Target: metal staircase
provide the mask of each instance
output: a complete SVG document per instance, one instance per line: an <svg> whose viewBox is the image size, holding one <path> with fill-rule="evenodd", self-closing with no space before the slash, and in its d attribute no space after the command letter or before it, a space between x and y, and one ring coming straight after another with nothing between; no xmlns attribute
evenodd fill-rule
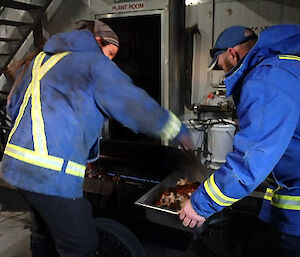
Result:
<svg viewBox="0 0 300 257"><path fill-rule="evenodd" d="M9 64L12 60L31 32L33 32L34 46L37 48L43 44L42 27L42 18L46 11L52 0L20 0L16 1L10 0L0 0L0 76L5 76L4 72ZM2 156L4 151L7 139L10 132L10 121L6 114L6 105L8 92L2 90L0 92L0 160L2 160Z"/></svg>
<svg viewBox="0 0 300 257"><path fill-rule="evenodd" d="M17 1L7 0L0 0L0 69L0 75L4 72L8 65L11 61L28 36L33 30L34 37L34 43L38 42L42 40L42 25L41 20L52 0L30 1L30 3L22 2L22 0Z"/></svg>

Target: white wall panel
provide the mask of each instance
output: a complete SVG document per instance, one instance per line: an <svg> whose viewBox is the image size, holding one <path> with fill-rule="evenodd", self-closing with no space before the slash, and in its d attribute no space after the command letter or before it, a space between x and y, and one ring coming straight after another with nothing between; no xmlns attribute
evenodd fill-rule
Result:
<svg viewBox="0 0 300 257"><path fill-rule="evenodd" d="M205 0L194 6L186 6L186 26L189 27L197 24L201 34L201 38L197 36L194 48L194 63L192 93L192 103L201 103L205 95L214 90L211 86L218 83L222 77L223 72L207 72L207 67L210 61L209 50L212 45L214 34L214 42L222 30L227 27L233 25L245 25L253 28L258 32L266 26L283 23L300 23L300 0L241 0L237 1L211 0ZM73 29L75 21L82 19L92 19L95 15L100 13L107 9L115 1L111 0L53 0L52 6L49 10L45 19L46 30L51 35L60 32ZM162 8L167 4L166 0L143 0L147 2L147 9L153 5L161 4ZM24 2L35 2L35 0L21 0ZM213 11L216 13L213 20ZM187 116L192 114L186 112Z"/></svg>
<svg viewBox="0 0 300 257"><path fill-rule="evenodd" d="M208 14L213 12L213 0L209 2L186 8L186 25L189 26L197 23L202 34L201 43L196 43L195 49L196 47L192 101L195 103L200 103L205 95L209 92L214 91L213 85L217 84L224 77L222 72L215 71L207 73L206 69L210 59L208 52L211 47L213 31L214 33L214 43L220 33L227 27L234 25L244 25L252 28L258 33L266 27L274 24L291 23L300 23L300 0L272 0L267 1L263 0L241 0L237 1L215 0L214 16L215 18L213 22L213 16Z"/></svg>
<svg viewBox="0 0 300 257"><path fill-rule="evenodd" d="M200 32L202 36L196 36L194 42L194 62L192 88L192 103L198 103L205 93L208 92L209 88L207 85L210 80L210 75L207 71L207 66L210 59L208 50L206 50L211 48L212 40L212 9L213 5L209 2L198 5L186 7L186 27L190 27L197 24ZM187 111L186 116L190 115Z"/></svg>

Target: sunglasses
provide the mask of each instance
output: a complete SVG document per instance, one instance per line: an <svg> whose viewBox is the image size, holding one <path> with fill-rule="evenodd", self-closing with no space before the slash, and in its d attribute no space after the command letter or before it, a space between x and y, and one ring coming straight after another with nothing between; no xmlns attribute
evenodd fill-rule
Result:
<svg viewBox="0 0 300 257"><path fill-rule="evenodd" d="M212 48L214 49L210 49L210 54L211 58L214 58L219 55L227 51L228 48Z"/></svg>
<svg viewBox="0 0 300 257"><path fill-rule="evenodd" d="M216 48L210 49L210 54L211 58L214 58L219 55L227 51L228 47L226 48ZM256 40L258 39L258 36L255 34L251 34L253 35L246 36L242 41L237 44L234 45L236 45L241 44L248 41L253 39Z"/></svg>

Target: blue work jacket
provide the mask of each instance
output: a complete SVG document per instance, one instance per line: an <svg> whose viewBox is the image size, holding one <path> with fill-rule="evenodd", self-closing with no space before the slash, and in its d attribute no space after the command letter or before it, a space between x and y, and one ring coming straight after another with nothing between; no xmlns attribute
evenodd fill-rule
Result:
<svg viewBox="0 0 300 257"><path fill-rule="evenodd" d="M275 182L266 192L260 215L261 219L272 225L277 229L285 233L300 236L300 113L300 25L277 25L269 28L261 33L257 42L244 59L226 75L225 82L228 96L233 95L236 105L240 128L239 132L234 137L234 150L227 155L226 163L206 180L191 197L193 206L197 213L206 218L248 195L270 175Z"/></svg>
<svg viewBox="0 0 300 257"><path fill-rule="evenodd" d="M12 118L13 125L4 154L1 169L1 176L8 183L19 188L33 192L67 198L82 198L82 185L84 177L86 163L91 159L97 158L99 154L98 140L101 135L101 130L107 117L115 119L136 133L141 133L170 140L179 139L188 131L173 114L159 106L145 91L133 85L129 77L125 74L109 59L102 52L94 38L93 34L87 30L77 30L55 35L48 40L42 52L34 59L13 96L8 111Z"/></svg>

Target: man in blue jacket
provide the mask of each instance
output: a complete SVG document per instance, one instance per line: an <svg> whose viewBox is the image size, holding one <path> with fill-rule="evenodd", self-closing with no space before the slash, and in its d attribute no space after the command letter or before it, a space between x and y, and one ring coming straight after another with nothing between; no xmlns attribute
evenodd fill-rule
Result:
<svg viewBox="0 0 300 257"><path fill-rule="evenodd" d="M98 157L98 146L101 130L107 117L115 119L135 132L180 142L187 148L192 146L187 130L173 113L162 108L143 90L134 86L130 78L119 69L111 60L117 53L119 46L118 36L107 25L99 21L85 21L79 25L81 29L55 35L48 40L43 49L30 64L19 85L16 85L8 107L13 125L4 154L1 170L1 176L5 181L19 189L34 213L34 226L32 236L32 257L58 257L56 250L61 257L86 257L93 256L98 243L98 238L93 222L90 204L83 198L82 187L87 162ZM54 239L55 249L50 243Z"/></svg>
<svg viewBox="0 0 300 257"><path fill-rule="evenodd" d="M281 235L278 243L274 242L274 256L299 256L300 252L300 121L300 25L277 25L269 28L262 32L258 39L254 32L248 28L241 26L233 26L226 29L219 36L214 47L211 51L212 61L209 69L221 69L225 71L225 83L228 97L232 95L236 105L240 128L234 139L234 150L227 155L226 163L206 180L193 194L181 211L180 218L185 226L200 226L208 217L248 195L270 175L274 181L273 185L267 189L259 217Z"/></svg>

